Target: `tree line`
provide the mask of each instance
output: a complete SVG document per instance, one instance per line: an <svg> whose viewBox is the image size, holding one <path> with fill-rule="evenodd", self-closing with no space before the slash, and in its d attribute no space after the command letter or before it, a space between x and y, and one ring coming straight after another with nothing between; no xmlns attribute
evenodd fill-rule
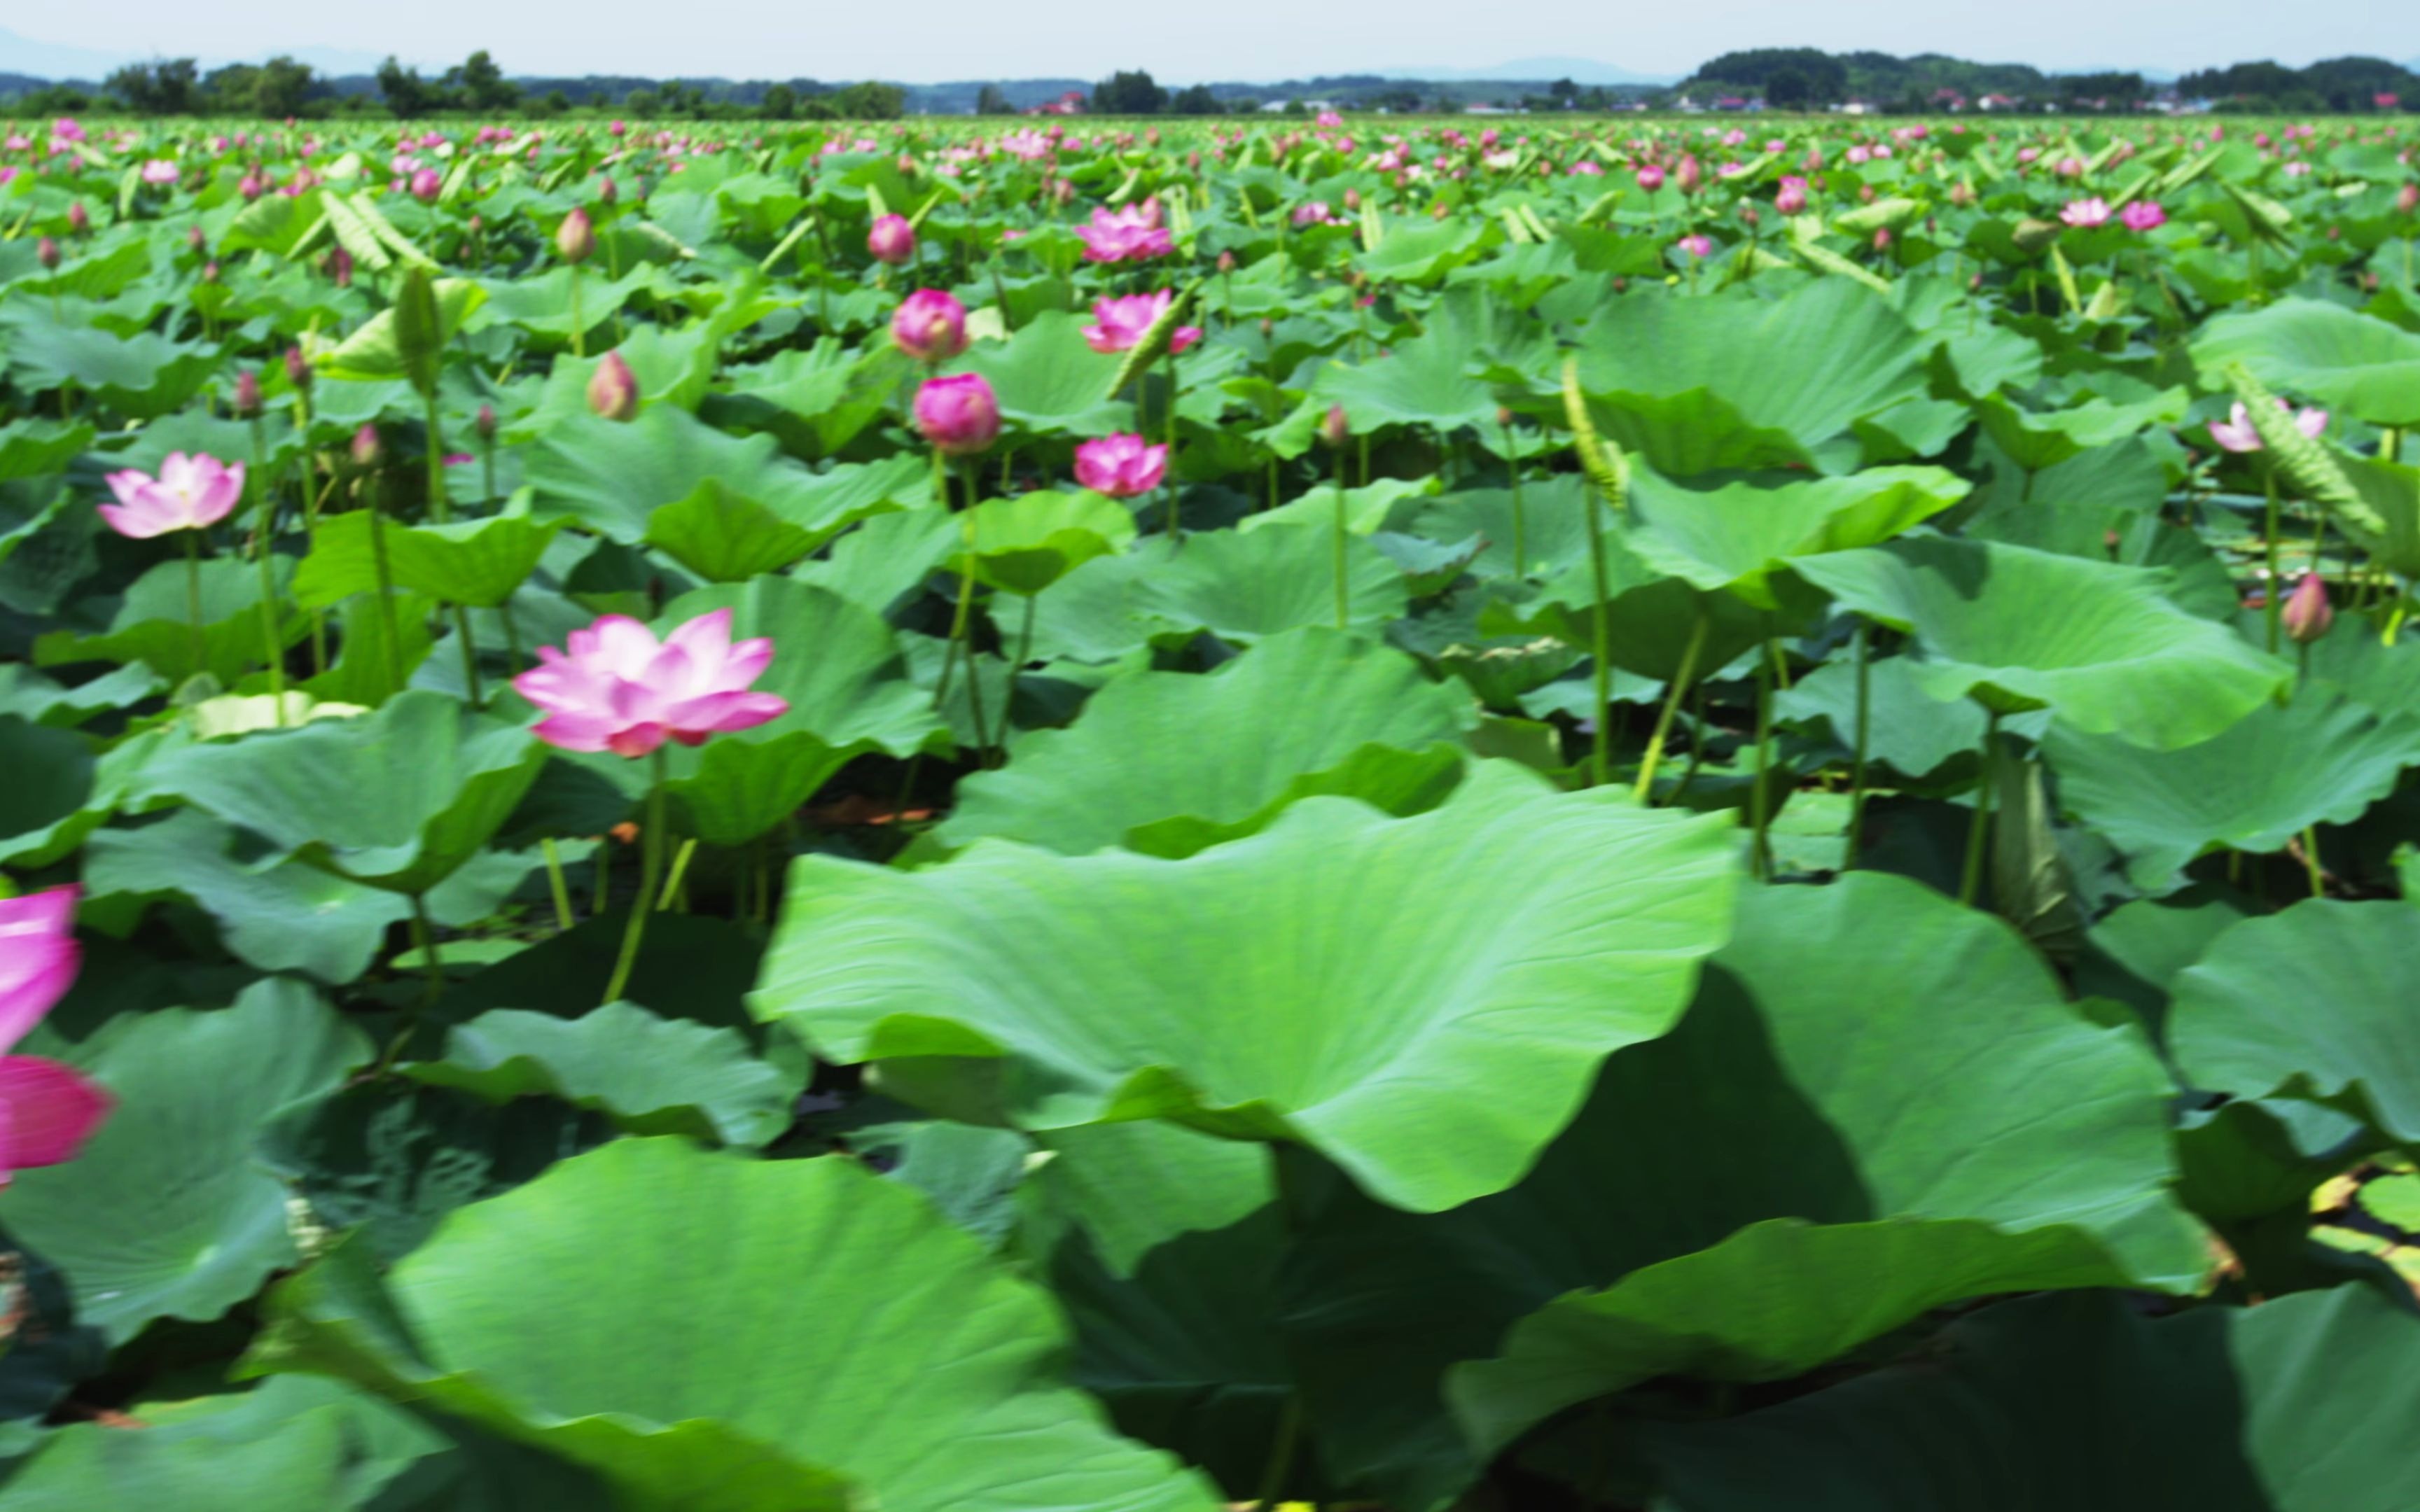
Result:
<svg viewBox="0 0 2420 1512"><path fill-rule="evenodd" d="M1730 51L1701 65L1677 91L1699 96L1728 93L1762 99L1770 108L1815 110L1858 100L1905 114L1938 110L1953 97L1972 103L1993 94L2072 114L2132 112L2156 91L2138 70L2052 74L2027 65L1978 63L1931 53L1905 57L1876 52L1828 53L1816 48L1763 48ZM2400 65L2380 58L2352 56L2320 61L2300 69L2267 61L2183 74L2173 86L2181 99L2212 100L2218 108L2254 112L2361 112L2396 107L2379 103L2382 95L2403 103L2420 99L2420 79Z"/></svg>

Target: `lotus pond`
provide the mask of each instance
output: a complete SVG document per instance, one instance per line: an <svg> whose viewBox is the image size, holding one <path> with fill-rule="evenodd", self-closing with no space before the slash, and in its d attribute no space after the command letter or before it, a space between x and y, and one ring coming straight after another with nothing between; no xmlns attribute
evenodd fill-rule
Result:
<svg viewBox="0 0 2420 1512"><path fill-rule="evenodd" d="M2406 629L2420 563L2420 302L2412 135L2395 122L1321 122L938 124L821 131L15 123L0 154L0 1508L1210 1511L1220 1507L2401 1511L2420 1503L2420 632Z"/></svg>

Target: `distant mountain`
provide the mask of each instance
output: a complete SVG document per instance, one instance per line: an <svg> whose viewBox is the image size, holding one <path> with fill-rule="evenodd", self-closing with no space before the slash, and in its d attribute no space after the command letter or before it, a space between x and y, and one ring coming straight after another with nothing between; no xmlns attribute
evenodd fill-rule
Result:
<svg viewBox="0 0 2420 1512"><path fill-rule="evenodd" d="M1579 85L1657 85L1676 83L1676 75L1640 73L1583 57L1527 57L1490 67L1475 69L1442 67L1372 70L1378 76L1388 80L1452 82L1550 82L1567 77Z"/></svg>

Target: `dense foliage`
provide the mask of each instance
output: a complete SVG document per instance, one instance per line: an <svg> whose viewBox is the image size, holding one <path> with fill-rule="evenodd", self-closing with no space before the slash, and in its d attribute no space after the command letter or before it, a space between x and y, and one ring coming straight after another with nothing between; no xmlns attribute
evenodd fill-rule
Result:
<svg viewBox="0 0 2420 1512"><path fill-rule="evenodd" d="M1295 1501L1347 1506L2403 1509L2420 1501L2407 1428L2419 1393L2418 650L2405 628L2420 563L2418 181L2400 127L1701 127L1494 131L1327 120L1297 131L844 128L785 134L19 125L0 165L0 1087L1 1507L1184 1509Z"/></svg>

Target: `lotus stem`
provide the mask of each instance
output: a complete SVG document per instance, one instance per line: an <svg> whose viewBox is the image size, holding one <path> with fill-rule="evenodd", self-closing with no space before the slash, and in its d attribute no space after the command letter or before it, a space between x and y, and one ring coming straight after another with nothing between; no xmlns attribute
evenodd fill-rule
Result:
<svg viewBox="0 0 2420 1512"><path fill-rule="evenodd" d="M1510 480L1512 524L1512 546L1515 577L1527 578L1529 562L1527 548L1526 514L1522 489L1522 471L1518 455L1516 435L1508 418L1502 425Z"/></svg>
<svg viewBox="0 0 2420 1512"><path fill-rule="evenodd" d="M577 358L585 358L585 324L582 318L582 270L579 263L571 263L570 268L570 288L569 293L571 327L570 337L573 355Z"/></svg>
<svg viewBox="0 0 2420 1512"><path fill-rule="evenodd" d="M370 514L370 534L374 565L386 643L384 655L390 680L389 696L404 687L399 625L395 604L393 577L385 539L382 509L374 487L369 492L366 505Z"/></svg>
<svg viewBox="0 0 2420 1512"><path fill-rule="evenodd" d="M567 883L555 841L551 836L540 841L549 876L550 889L559 930L567 932L574 927L574 916L569 897Z"/></svg>
<svg viewBox="0 0 2420 1512"><path fill-rule="evenodd" d="M1750 862L1752 875L1761 881L1769 878L1772 867L1768 837L1771 814L1769 782L1772 756L1772 713L1774 686L1771 657L1760 657L1756 674L1756 688L1754 779L1751 794L1752 840Z"/></svg>
<svg viewBox="0 0 2420 1512"><path fill-rule="evenodd" d="M1341 632L1347 627L1349 617L1347 576L1347 557L1348 536L1343 453L1340 447L1336 452L1334 469L1333 554L1336 626Z"/></svg>
<svg viewBox="0 0 2420 1512"><path fill-rule="evenodd" d="M1610 706L1612 687L1608 607L1610 593L1599 494L1591 488L1584 505L1589 532L1595 603L1592 615L1591 652L1591 690L1593 721L1590 785L1601 786L1609 780L1610 739Z"/></svg>
<svg viewBox="0 0 2420 1512"><path fill-rule="evenodd" d="M278 632L278 609L271 551L276 510L275 491L267 479L263 462L261 422L256 413L250 420L252 464L247 473L247 485L259 489L260 504L256 532L262 598L261 616L265 656L273 703L275 727L286 728L288 722L285 700L285 676L283 650Z"/></svg>
<svg viewBox="0 0 2420 1512"><path fill-rule="evenodd" d="M2324 874L2319 860L2315 825L2304 827L2301 837L2301 848L2309 880L2312 898L2325 898Z"/></svg>
<svg viewBox="0 0 2420 1512"><path fill-rule="evenodd" d="M1633 795L1641 803L1652 802L1653 780L1677 709L1689 686L1709 630L1711 617L1700 599L1691 633L1677 671L1655 722Z"/></svg>
<svg viewBox="0 0 2420 1512"><path fill-rule="evenodd" d="M1298 1393L1290 1393L1286 1400L1253 1505L1256 1512L1276 1512L1286 1482L1290 1476L1303 1426L1303 1412Z"/></svg>
<svg viewBox="0 0 2420 1512"><path fill-rule="evenodd" d="M1164 420L1165 442L1171 459L1175 455L1177 435L1177 361L1174 342L1171 338L1164 357L1164 373L1168 390ZM1166 490L1166 530L1172 543L1181 543L1179 486L1171 466L1164 481Z"/></svg>
<svg viewBox="0 0 2420 1512"><path fill-rule="evenodd" d="M1854 744L1852 773L1852 800L1843 865L1843 871L1854 870L1858 858L1861 840L1863 812L1867 795L1867 778L1870 728L1870 663L1868 625L1860 618L1853 636L1853 658L1855 677Z"/></svg>
<svg viewBox="0 0 2420 1512"><path fill-rule="evenodd" d="M415 945L421 956L426 980L424 1007L432 1011L443 996L445 986L442 964L424 894L415 892L411 895L412 910L411 928ZM407 1039L416 1026L417 1014L411 1023L408 1023L403 1035Z"/></svg>
<svg viewBox="0 0 2420 1512"><path fill-rule="evenodd" d="M2280 502L2274 465L2263 466L2266 493L2263 536L2265 563L2264 609L2268 651L2273 656L2279 652L2281 643L2283 598L2280 581Z"/></svg>
<svg viewBox="0 0 2420 1512"><path fill-rule="evenodd" d="M195 676L209 671L209 656L204 616L200 551L200 533L197 529L183 532L187 561L187 589L189 618L191 625Z"/></svg>
<svg viewBox="0 0 2420 1512"><path fill-rule="evenodd" d="M600 1006L621 999L642 946L645 926L663 867L667 772L667 759L660 746L651 756L651 779L642 837L642 879L630 909L616 964L608 982Z"/></svg>
<svg viewBox="0 0 2420 1512"><path fill-rule="evenodd" d="M1992 767L1999 717L1996 712L1988 713L1986 731L1978 750L1978 787L1961 883L1960 901L1962 905L1973 906L1979 895L1983 854L1989 836L1992 812L1993 779Z"/></svg>
<svg viewBox="0 0 2420 1512"><path fill-rule="evenodd" d="M664 887L655 905L657 911L671 911L675 902L681 899L688 870L699 843L695 836L685 840L675 856ZM681 911L688 911L685 904Z"/></svg>

